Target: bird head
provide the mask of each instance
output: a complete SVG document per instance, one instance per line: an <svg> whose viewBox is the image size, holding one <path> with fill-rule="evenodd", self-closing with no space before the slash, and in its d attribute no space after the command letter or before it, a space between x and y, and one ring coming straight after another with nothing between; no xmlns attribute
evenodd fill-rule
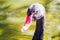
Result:
<svg viewBox="0 0 60 40"><path fill-rule="evenodd" d="M28 8L27 13L27 15L26 20L23 27L22 27L21 31L24 32L27 30L32 23L33 21L41 19L43 16L44 18L45 12L45 8L40 4L33 4Z"/></svg>
<svg viewBox="0 0 60 40"><path fill-rule="evenodd" d="M44 18L45 12L45 8L40 4L32 4L28 9L27 14L28 16L33 15L32 17L33 21L41 19L43 16Z"/></svg>

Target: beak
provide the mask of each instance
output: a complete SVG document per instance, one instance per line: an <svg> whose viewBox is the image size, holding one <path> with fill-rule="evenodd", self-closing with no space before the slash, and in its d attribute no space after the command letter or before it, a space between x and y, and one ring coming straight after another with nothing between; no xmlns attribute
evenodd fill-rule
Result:
<svg viewBox="0 0 60 40"><path fill-rule="evenodd" d="M21 31L24 32L30 27L33 21L33 12L29 17L27 14L26 19L26 20L23 27L22 27Z"/></svg>
<svg viewBox="0 0 60 40"><path fill-rule="evenodd" d="M33 15L32 13L29 17L27 14L26 20L24 25L32 23L33 19Z"/></svg>

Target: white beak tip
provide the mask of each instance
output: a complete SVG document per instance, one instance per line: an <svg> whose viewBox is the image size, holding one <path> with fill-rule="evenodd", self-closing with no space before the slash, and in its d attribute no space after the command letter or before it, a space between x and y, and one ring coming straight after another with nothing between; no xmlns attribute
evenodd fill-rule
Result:
<svg viewBox="0 0 60 40"><path fill-rule="evenodd" d="M25 30L23 29L19 30L22 32L25 32Z"/></svg>

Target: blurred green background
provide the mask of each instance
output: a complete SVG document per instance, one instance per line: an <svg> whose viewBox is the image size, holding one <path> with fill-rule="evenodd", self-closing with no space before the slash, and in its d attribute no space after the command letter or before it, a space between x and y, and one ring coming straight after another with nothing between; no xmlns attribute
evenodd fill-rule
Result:
<svg viewBox="0 0 60 40"><path fill-rule="evenodd" d="M20 30L24 23L27 11L27 9L31 4L35 3L39 3L43 5L46 9L46 25L44 34L45 34L44 36L44 40L60 40L60 0L0 0L0 40L32 40L33 35L35 30L35 24L36 26L35 21L28 30L24 33L20 32Z"/></svg>

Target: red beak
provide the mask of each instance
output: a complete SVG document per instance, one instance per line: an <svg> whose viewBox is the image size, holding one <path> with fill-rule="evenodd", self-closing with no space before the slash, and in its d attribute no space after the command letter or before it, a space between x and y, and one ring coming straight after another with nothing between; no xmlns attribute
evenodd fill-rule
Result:
<svg viewBox="0 0 60 40"><path fill-rule="evenodd" d="M31 19L33 19L31 14L29 17L27 14L26 20L24 25L31 23L32 23L33 20Z"/></svg>
<svg viewBox="0 0 60 40"><path fill-rule="evenodd" d="M29 28L33 21L33 12L29 17L27 14L26 20L23 27L22 27L21 31L24 32Z"/></svg>

